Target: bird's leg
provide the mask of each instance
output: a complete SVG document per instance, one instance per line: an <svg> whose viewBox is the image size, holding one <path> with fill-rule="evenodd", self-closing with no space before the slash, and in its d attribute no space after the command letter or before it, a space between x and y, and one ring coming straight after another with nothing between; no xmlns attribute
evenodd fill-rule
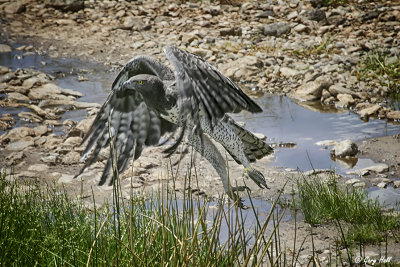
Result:
<svg viewBox="0 0 400 267"><path fill-rule="evenodd" d="M222 122L216 124L213 128L209 127L208 123L203 120L202 123L202 127L206 133L210 135L213 139L217 141L232 155L242 164L245 168L243 173L245 177L251 178L260 188L269 188L266 183L265 179L262 173L252 167L244 153L243 143L240 139L226 123Z"/></svg>
<svg viewBox="0 0 400 267"><path fill-rule="evenodd" d="M240 198L236 193L236 191L243 191L249 188L246 186L241 186L233 187L230 185L228 176L226 168L225 160L217 148L212 142L206 135L202 134L202 137L193 133L189 133L188 138L190 143L195 149L198 152L210 162L210 163L215 169L219 175L222 181L224 189L228 196L237 203L240 207L244 207Z"/></svg>

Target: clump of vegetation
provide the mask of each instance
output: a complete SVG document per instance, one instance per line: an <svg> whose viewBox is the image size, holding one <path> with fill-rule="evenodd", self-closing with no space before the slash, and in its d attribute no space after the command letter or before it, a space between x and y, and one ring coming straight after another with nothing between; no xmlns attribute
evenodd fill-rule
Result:
<svg viewBox="0 0 400 267"><path fill-rule="evenodd" d="M315 55L328 54L336 52L335 45L334 47L336 36L336 35L325 34L322 38L320 43L318 44L313 45L300 50L296 50L292 52L295 55L301 58L310 56Z"/></svg>
<svg viewBox="0 0 400 267"><path fill-rule="evenodd" d="M348 226L347 232L343 233L342 240L345 243L376 243L386 240L387 236L395 237L396 239L400 239L400 214L394 215L389 215L385 213L379 203L368 198L364 190L346 187L341 187L333 177L327 181L322 180L316 176L304 177L297 182L300 205L305 217L305 221L314 225L332 221L336 223L342 231L342 224Z"/></svg>
<svg viewBox="0 0 400 267"><path fill-rule="evenodd" d="M388 97L389 102L393 109L400 109L399 105L400 103L400 58L396 55L392 55L387 51L380 49L375 48L370 51L364 57L359 64L360 71L358 73L359 78L362 80L376 80L378 84L387 88L387 92L382 92L384 96Z"/></svg>
<svg viewBox="0 0 400 267"><path fill-rule="evenodd" d="M79 200L73 200L54 186L47 186L46 191L37 183L9 182L2 173L0 179L0 266L160 266L168 264L174 266L218 266L257 265L268 259L272 266L278 266L282 262L281 253L276 246L276 230L283 215L277 214L275 201L264 221L258 221L254 229L244 229L245 217L237 206L220 204L217 208L209 209L208 201L188 192L182 201L167 190L152 198L134 197L124 203L119 192L118 184L114 185L113 203L97 210L95 203L90 210ZM210 219L209 213L213 214ZM254 213L258 212L253 208Z"/></svg>

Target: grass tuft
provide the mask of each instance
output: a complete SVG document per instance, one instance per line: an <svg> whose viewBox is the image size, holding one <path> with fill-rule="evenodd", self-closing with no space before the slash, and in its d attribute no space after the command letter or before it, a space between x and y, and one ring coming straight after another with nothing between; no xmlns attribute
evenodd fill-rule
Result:
<svg viewBox="0 0 400 267"><path fill-rule="evenodd" d="M304 177L297 182L300 205L305 217L305 221L314 225L324 223L331 221L341 224L349 225L345 238L347 242L366 243L377 243L385 240L389 233L393 236L400 237L400 214L391 215L385 214L379 203L368 198L364 190L347 187L341 187L333 177L325 181L316 176Z"/></svg>
<svg viewBox="0 0 400 267"><path fill-rule="evenodd" d="M386 92L381 92L382 96L387 97L389 101L392 108L399 110L400 108L400 59L398 55L392 55L387 51L381 50L383 49L374 48L366 54L359 64L360 71L357 74L360 80L375 80L377 84L379 84L387 88Z"/></svg>
<svg viewBox="0 0 400 267"><path fill-rule="evenodd" d="M86 208L81 200L72 200L62 189L48 185L45 189L35 182L11 182L7 180L3 172L0 176L0 259L0 266L164 266L168 264L174 266L231 266L247 264L258 265L265 261L271 262L271 266L279 266L281 253L276 245L276 232L283 214L276 209L276 200L269 210L260 211L253 208L254 215L264 211L267 215L265 220L257 222L253 229L246 229L244 212L235 205L227 205L221 200L217 206L210 209L209 201L187 191L183 199L177 199L173 190L164 190L150 198L132 196L128 201L119 196L120 189L114 188L113 203L98 209L94 203L90 210Z"/></svg>

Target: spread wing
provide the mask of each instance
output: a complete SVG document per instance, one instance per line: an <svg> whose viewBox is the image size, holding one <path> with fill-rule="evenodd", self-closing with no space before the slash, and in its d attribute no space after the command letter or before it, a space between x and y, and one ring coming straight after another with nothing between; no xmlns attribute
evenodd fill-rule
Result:
<svg viewBox="0 0 400 267"><path fill-rule="evenodd" d="M232 80L220 73L217 69L200 57L196 55L182 50L176 47L168 46L163 49L166 56L174 67L174 72L178 90L180 95L180 114L181 118L184 122L188 119L192 120L195 124L197 131L200 127L199 116L202 112L212 125L215 125L216 121L222 118L225 113L234 113L246 110L255 113L263 110L239 88Z"/></svg>
<svg viewBox="0 0 400 267"><path fill-rule="evenodd" d="M147 106L138 92L125 92L122 84L133 76L140 74L148 74L157 75L160 79L165 80L174 79L172 71L164 65L148 57L140 56L134 58L122 69L113 83L111 93L101 108L82 143L88 142L83 154L82 160L93 150L90 157L86 162L79 175L96 160L102 148L109 147L111 140L114 148L112 153L116 153L115 157L109 157L102 175L99 185L105 184L113 163L113 158L116 158L117 167L119 172L124 171L128 165L129 161L133 156L136 160L140 155L145 145L157 145L161 137L164 133L174 131L176 126L160 117L156 112Z"/></svg>

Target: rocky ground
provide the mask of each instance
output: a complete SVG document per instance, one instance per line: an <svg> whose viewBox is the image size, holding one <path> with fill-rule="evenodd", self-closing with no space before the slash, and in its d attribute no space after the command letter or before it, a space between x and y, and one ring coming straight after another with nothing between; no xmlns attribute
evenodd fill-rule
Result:
<svg viewBox="0 0 400 267"><path fill-rule="evenodd" d="M37 53L53 57L76 58L104 64L107 68L116 70L136 54L148 54L166 63L162 50L163 45L173 44L204 57L237 82L249 93L267 92L289 96L299 101L320 101L324 104L348 109L360 115L362 119L377 117L393 123L400 120L400 112L389 96L399 88L400 26L400 3L395 1L379 2L358 1L342 5L324 7L320 1L244 1L238 5L196 2L180 3L173 1L119 1L32 1L26 0L14 1L0 0L1 39L5 44L18 42L27 44L17 48L26 54ZM0 67L0 107L20 109L18 119L31 121L33 127L13 127L16 119L3 112L0 119L0 130L8 130L0 139L2 150L0 167L14 168L15 174L11 179L29 179L41 176L64 185L70 192L86 199L89 207L92 187L100 199L107 199L111 192L111 187L96 187L103 164L99 162L80 177L83 182L72 177L80 170L79 158L83 148L79 146L100 104L75 101L83 94L74 90L57 87L53 77L37 71L21 69L15 71ZM173 183L167 173L169 161L163 158L159 148L147 148L132 170L122 175L123 195L128 196L130 192L149 192L162 186L161 181ZM358 142L359 157L367 157L386 164L387 168L377 176L376 184L383 182L398 187L400 174L400 142L397 135ZM268 167L269 157L257 162L256 167L264 173L272 190L261 190L249 182L253 198L271 199L282 189L284 182L298 175ZM199 194L215 198L223 193L222 185L217 175L203 158L196 157ZM334 227L319 230L315 240L321 248L321 257L328 257L329 244L334 242L331 232ZM60 116L70 109L82 109L88 111L89 117L78 123L70 120L60 121ZM229 159L231 175L240 183L242 169ZM369 64L367 58L378 58L381 65L392 72L377 73L377 67ZM174 188L182 195L185 185L183 175L178 175ZM180 174L185 173L191 160L188 154L180 165ZM300 223L298 235L305 237L309 235L308 225ZM294 228L289 224L285 226L283 238L290 240ZM11 47L0 43L0 53L10 51ZM54 134L54 127L60 127L66 135ZM176 162L180 155L174 155L170 162ZM375 255L377 248L371 248L371 255ZM102 159L108 156L106 151Z"/></svg>

